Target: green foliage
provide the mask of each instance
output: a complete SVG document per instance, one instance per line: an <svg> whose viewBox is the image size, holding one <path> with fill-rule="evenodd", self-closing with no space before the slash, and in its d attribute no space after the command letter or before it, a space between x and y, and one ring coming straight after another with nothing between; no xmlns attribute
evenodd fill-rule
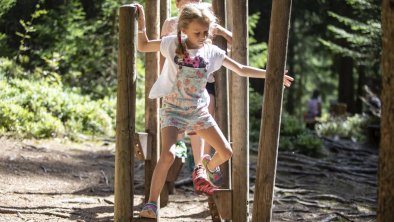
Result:
<svg viewBox="0 0 394 222"><path fill-rule="evenodd" d="M250 62L249 60L250 65L254 67L258 67L262 68L265 67L267 61L268 53L268 47L266 43L264 42L258 43L254 37L254 30L260 17L260 13L258 12L254 14L253 14L248 17L249 27L249 54Z"/></svg>
<svg viewBox="0 0 394 222"><path fill-rule="evenodd" d="M303 121L294 116L292 116L286 113L282 113L279 147L282 150L292 151L296 151L306 155L313 156L323 156L323 144L320 138L316 136L313 132L305 128L305 125Z"/></svg>
<svg viewBox="0 0 394 222"><path fill-rule="evenodd" d="M356 114L356 115L344 118L346 119L340 118L335 118L331 119L327 122L321 123L316 126L316 130L319 135L329 137L338 137L351 139L357 141L365 142L366 138L365 132L368 124L370 120L370 118L366 116Z"/></svg>
<svg viewBox="0 0 394 222"><path fill-rule="evenodd" d="M298 135L295 141L295 147L302 153L306 155L313 156L320 156L324 153L322 151L323 145L323 143L320 138L313 134L311 133L305 132L299 135Z"/></svg>
<svg viewBox="0 0 394 222"><path fill-rule="evenodd" d="M333 39L328 40L320 39L321 43L332 51L337 54L341 54L344 56L349 56L353 58L361 64L364 65L372 66L380 62L379 57L381 49L381 25L380 18L373 15L380 15L380 8L376 0L347 0L346 2L348 7L354 12L350 14L345 14L339 10L337 11L329 11L328 15L335 19L336 23L328 24L327 28L331 32ZM344 44L340 44L341 41L347 42Z"/></svg>
<svg viewBox="0 0 394 222"><path fill-rule="evenodd" d="M305 127L304 122L295 116L292 116L286 113L283 113L282 115L281 128L281 135L289 136L293 136L298 135L302 133L306 130Z"/></svg>
<svg viewBox="0 0 394 222"><path fill-rule="evenodd" d="M280 129L279 150L294 151L307 155L312 156L320 156L324 155L323 144L320 138L310 130L306 129L304 122L295 116L290 115L284 112L282 114ZM251 89L249 95L250 127L250 137L251 143L255 143L255 144L259 142L260 133L261 115L262 101L263 99L261 95Z"/></svg>
<svg viewBox="0 0 394 222"><path fill-rule="evenodd" d="M11 8L15 6L16 2L16 0L2 0L1 4L0 5L0 18Z"/></svg>
<svg viewBox="0 0 394 222"><path fill-rule="evenodd" d="M77 134L100 135L113 135L114 131L115 109L115 100L112 98L105 98L100 100L94 101L87 96L81 96L78 91L68 88L62 86L62 84L57 84L49 78L39 80L13 78L13 79L0 78L0 132L8 132L23 137L28 137L43 138L61 136L73 136ZM0 65L0 76L4 76L3 71L4 67Z"/></svg>

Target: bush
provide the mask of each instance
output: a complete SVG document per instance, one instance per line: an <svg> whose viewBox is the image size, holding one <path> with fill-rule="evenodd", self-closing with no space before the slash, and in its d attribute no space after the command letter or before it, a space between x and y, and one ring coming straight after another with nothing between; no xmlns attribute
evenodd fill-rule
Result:
<svg viewBox="0 0 394 222"><path fill-rule="evenodd" d="M306 129L304 122L298 118L289 114L284 112L282 114L280 130L279 147L280 150L291 151L295 151L306 155L315 156L323 156L323 144L320 138L310 130ZM249 103L250 111L250 139L252 144L258 144L260 135L261 111L261 104L263 99L262 96L252 90L251 89L250 96L250 105Z"/></svg>
<svg viewBox="0 0 394 222"><path fill-rule="evenodd" d="M94 101L87 96L82 96L72 90L57 84L51 84L44 80L29 80L12 79L8 80L0 80L0 132L4 133L7 132L18 136L25 137L45 138L65 135L72 136L76 134L99 135L114 135L115 106L115 99L107 98L102 100Z"/></svg>
<svg viewBox="0 0 394 222"><path fill-rule="evenodd" d="M308 129L306 129L304 122L297 118L286 113L282 113L281 128L279 145L279 149L289 151L296 151L303 154L311 156L323 156L323 144L320 138Z"/></svg>
<svg viewBox="0 0 394 222"><path fill-rule="evenodd" d="M331 119L327 122L321 123L316 126L316 130L318 135L322 136L331 137L338 137L351 139L355 141L359 141L364 142L366 139L365 131L370 120L369 116L355 114L357 115L344 118L346 119L340 118L335 118Z"/></svg>

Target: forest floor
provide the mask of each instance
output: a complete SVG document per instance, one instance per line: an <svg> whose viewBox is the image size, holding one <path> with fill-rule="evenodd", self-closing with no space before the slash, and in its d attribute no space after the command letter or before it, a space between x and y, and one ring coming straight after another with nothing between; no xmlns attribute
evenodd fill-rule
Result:
<svg viewBox="0 0 394 222"><path fill-rule="evenodd" d="M61 139L47 140L19 140L0 137L0 222L37 221L113 221L114 186L114 160L115 146L113 142L92 142L72 143ZM327 154L326 158L314 158L291 152L279 152L272 221L375 221L376 216L377 162L377 147L364 145L345 140L334 141L325 139L325 149ZM192 183L176 183L176 193L170 196L169 204L160 211L162 221L211 221L208 209L207 197L194 194ZM143 200L143 162L138 161L135 165L135 177L136 193L134 201L135 213L140 210ZM251 212L253 207L253 196L257 153L252 152L250 158L250 206ZM182 170L179 180L187 181L192 176L186 164Z"/></svg>

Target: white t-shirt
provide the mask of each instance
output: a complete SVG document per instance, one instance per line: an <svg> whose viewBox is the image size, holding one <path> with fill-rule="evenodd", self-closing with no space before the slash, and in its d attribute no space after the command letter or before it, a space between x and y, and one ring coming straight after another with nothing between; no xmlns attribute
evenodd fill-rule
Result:
<svg viewBox="0 0 394 222"><path fill-rule="evenodd" d="M176 79L176 76L179 65L176 64L174 60L176 56L177 36L173 35L171 36L167 36L162 38L160 46L160 50L162 54L166 59L162 72L150 91L149 98L153 99L165 96L171 92L173 86ZM208 80L211 79L212 73L219 69L222 65L223 61L225 57L225 51L214 45L210 44L204 44L203 48L197 49L187 49L188 54L193 57L198 55L208 62L207 69L208 75Z"/></svg>

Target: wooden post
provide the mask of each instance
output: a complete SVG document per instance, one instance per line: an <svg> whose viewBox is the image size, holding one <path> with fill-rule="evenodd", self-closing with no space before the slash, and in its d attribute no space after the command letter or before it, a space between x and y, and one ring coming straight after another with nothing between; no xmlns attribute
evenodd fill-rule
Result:
<svg viewBox="0 0 394 222"><path fill-rule="evenodd" d="M258 156L256 182L253 211L253 221L266 222L271 221L272 215L272 211L273 193L275 180L280 124L282 107L283 91L283 78L285 69L289 26L290 21L291 0L282 0L280 1L273 1L270 27L267 71L267 75L265 83L263 108Z"/></svg>
<svg viewBox="0 0 394 222"><path fill-rule="evenodd" d="M232 146L233 150L232 165L232 178L233 202L232 206L233 210L232 216L234 222L243 222L248 221L249 211L249 155L249 111L248 106L249 102L248 89L248 78L242 77L236 74L231 75L232 85L231 90L233 91L231 104L232 120ZM248 64L248 0L232 0L232 14L238 16L233 21L233 31L232 58L242 64Z"/></svg>
<svg viewBox="0 0 394 222"><path fill-rule="evenodd" d="M163 27L163 24L165 20L169 17L170 17L171 11L171 4L170 0L160 0L160 28Z"/></svg>
<svg viewBox="0 0 394 222"><path fill-rule="evenodd" d="M116 144L115 167L115 194L114 217L114 221L130 221L133 214L134 173L133 169L134 163L134 143L135 121L136 83L136 42L137 31L136 8L129 5L124 5L119 8L119 39L117 81L118 81L117 96L116 127Z"/></svg>
<svg viewBox="0 0 394 222"><path fill-rule="evenodd" d="M393 72L394 66L394 0L383 0L382 3L382 59L381 63L382 71L382 90L381 95L382 103L381 118L380 122L381 126L381 137L379 149L378 187L377 222L385 222L392 221L394 217L394 166L394 96L393 88L394 84Z"/></svg>
<svg viewBox="0 0 394 222"><path fill-rule="evenodd" d="M222 131L225 137L230 141L229 134L229 111L228 88L228 81L227 70L223 67L214 73L215 79L215 119L217 122L219 127ZM226 8L224 0L213 0L212 3L213 10L215 14L218 19L221 26L226 27L226 15L225 10ZM230 188L231 175L230 168L231 170L230 161L228 161L220 166L224 181L223 188ZM212 219L214 222L221 221L222 215L219 215L219 211L217 208L217 203L213 197L209 197L208 201ZM225 39L220 36L216 36L213 40L213 44L217 45L220 48L227 51L227 43ZM230 206L232 201L228 200L226 201L230 201Z"/></svg>
<svg viewBox="0 0 394 222"><path fill-rule="evenodd" d="M148 141L148 147L151 151L151 160L145 161L145 200L147 201L149 196L150 190L151 181L153 172L158 160L159 156L160 133L159 132L159 99L152 99L154 100L148 98L149 91L154 83L157 79L159 74L159 55L158 51L153 53L146 53L145 60L145 91L146 89L145 98L145 124L146 130L150 138ZM145 10L146 16L146 21L147 35L149 39L159 39L159 0L150 0L146 2Z"/></svg>
<svg viewBox="0 0 394 222"><path fill-rule="evenodd" d="M223 67L215 72L215 93L216 91L215 100L216 104L215 111L215 118L217 122L225 137L230 141L229 134L229 110L228 87L228 81L227 70ZM225 9L225 0L213 0L212 4L214 12L218 19L221 26L226 27L225 20L226 22ZM224 184L223 188L230 188L230 182L231 178L230 173L230 162L227 162L221 166L221 170L223 173L224 180ZM218 36L214 38L213 43L222 49L227 51L227 42L222 36Z"/></svg>

